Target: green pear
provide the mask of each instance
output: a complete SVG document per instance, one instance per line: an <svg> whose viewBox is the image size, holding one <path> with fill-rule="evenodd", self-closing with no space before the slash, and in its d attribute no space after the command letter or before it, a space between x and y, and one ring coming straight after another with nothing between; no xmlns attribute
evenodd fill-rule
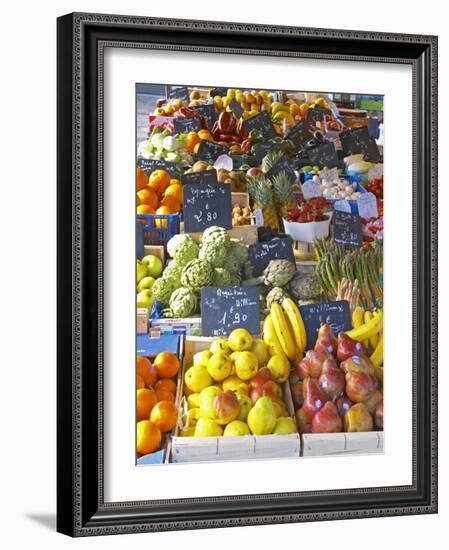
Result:
<svg viewBox="0 0 449 550"><path fill-rule="evenodd" d="M145 277L147 276L147 269L146 265L139 260L137 260L137 269L136 273L137 277L137 284Z"/></svg>
<svg viewBox="0 0 449 550"><path fill-rule="evenodd" d="M151 289L155 281L154 277L148 276L144 276L139 282L137 286L137 291L140 292L143 290L147 289Z"/></svg>
<svg viewBox="0 0 449 550"><path fill-rule="evenodd" d="M154 301L154 297L153 297L151 289L145 289L138 293L136 298L137 302L137 307L140 308L146 308L151 309L153 305Z"/></svg>
<svg viewBox="0 0 449 550"><path fill-rule="evenodd" d="M147 274L157 279L161 274L163 270L163 263L159 257L150 254L142 258L142 263L146 265L147 270Z"/></svg>
<svg viewBox="0 0 449 550"><path fill-rule="evenodd" d="M247 423L253 435L264 435L271 434L276 424L276 413L271 399L266 396L262 396L257 401L248 414Z"/></svg>

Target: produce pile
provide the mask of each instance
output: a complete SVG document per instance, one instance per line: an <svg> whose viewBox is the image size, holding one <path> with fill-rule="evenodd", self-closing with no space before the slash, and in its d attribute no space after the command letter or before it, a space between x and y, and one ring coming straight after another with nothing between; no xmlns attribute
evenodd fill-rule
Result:
<svg viewBox="0 0 449 550"><path fill-rule="evenodd" d="M230 333L228 339L217 339L212 342L209 348L198 352L192 357L192 365L188 365L184 378L185 390L183 406L181 436L201 437L218 436L235 436L297 433L297 427L294 418L290 416L283 398L282 386L288 379L290 372L290 364L284 355L270 354L268 347L263 340L254 340L250 333L244 329L236 329Z"/></svg>
<svg viewBox="0 0 449 550"><path fill-rule="evenodd" d="M341 122L330 99L316 94L307 102L308 94L231 89L216 95L210 90L189 89L189 99L161 99L149 117L149 136L137 146L136 210L139 222L145 222L145 244L158 245L162 254L147 254L137 262L136 304L148 310L149 329L186 327L186 335L196 319L201 322L201 290L212 287L238 287L240 291L260 296L260 333L250 334L241 319L221 336L200 340L187 336L178 357L168 352L137 357L137 457L170 448L179 435L185 445L200 445L203 437L256 436L301 434L375 431L383 428L383 162L368 162L363 153L342 156L338 133L352 129ZM201 232L188 232L187 188L182 187L188 181L200 185L226 184L220 191L231 192L230 230L222 219ZM361 220L362 238L345 246L334 241L335 210L347 212L373 212L365 193L372 193L377 215ZM311 310L342 301L347 302L345 325L333 325L325 313L311 326ZM310 150L334 144L339 154L331 169L310 154ZM158 242L148 242L151 222L158 231ZM255 253L249 244L265 243L267 248ZM180 222L179 232L170 230L172 217ZM289 251L279 248L280 238L286 241ZM306 132L298 143L296 132Z"/></svg>

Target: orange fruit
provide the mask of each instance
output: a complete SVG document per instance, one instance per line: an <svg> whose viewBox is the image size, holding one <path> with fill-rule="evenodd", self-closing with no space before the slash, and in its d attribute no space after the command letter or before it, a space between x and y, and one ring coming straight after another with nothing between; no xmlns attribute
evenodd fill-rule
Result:
<svg viewBox="0 0 449 550"><path fill-rule="evenodd" d="M160 430L162 432L167 432L173 429L176 424L178 416L178 411L176 406L172 402L168 401L159 401L153 408L150 415L150 421L156 425Z"/></svg>
<svg viewBox="0 0 449 550"><path fill-rule="evenodd" d="M159 200L156 191L150 187L147 187L137 192L137 196L139 200L139 204L149 205L155 210L158 206Z"/></svg>
<svg viewBox="0 0 449 550"><path fill-rule="evenodd" d="M161 352L155 357L153 365L157 370L159 378L170 378L174 377L177 373L179 369L179 361L178 357L174 354L170 352Z"/></svg>
<svg viewBox="0 0 449 550"><path fill-rule="evenodd" d="M155 212L154 208L149 205L143 204L139 204L137 207L137 214L154 214Z"/></svg>
<svg viewBox="0 0 449 550"><path fill-rule="evenodd" d="M183 188L181 184L175 184L171 183L169 187L165 190L164 199L164 200L169 196L173 197L177 200L179 204L183 204ZM171 180L172 182L177 180Z"/></svg>
<svg viewBox="0 0 449 550"><path fill-rule="evenodd" d="M162 378L160 379L159 379L155 386L155 390L157 391L162 389L163 390L170 392L174 394L176 391L176 383L174 380L167 378Z"/></svg>
<svg viewBox="0 0 449 550"><path fill-rule="evenodd" d="M145 188L147 186L148 182L148 177L145 172L142 169L138 168L136 170L136 186L138 191Z"/></svg>
<svg viewBox="0 0 449 550"><path fill-rule="evenodd" d="M137 423L137 436L136 440L137 452L142 455L148 454L154 452L159 448L161 441L161 432L159 428L153 423L148 420L143 420Z"/></svg>
<svg viewBox="0 0 449 550"><path fill-rule="evenodd" d="M307 103L304 103L299 106L299 107L301 115L305 116L307 114L309 107Z"/></svg>
<svg viewBox="0 0 449 550"><path fill-rule="evenodd" d="M137 390L136 410L137 420L149 419L150 414L152 409L156 404L158 400L156 393L154 390L146 388L142 388Z"/></svg>
<svg viewBox="0 0 449 550"><path fill-rule="evenodd" d="M155 391L157 402L166 401L173 403L175 402L175 394L170 391L163 389L159 389Z"/></svg>
<svg viewBox="0 0 449 550"><path fill-rule="evenodd" d="M165 189L169 186L170 182L170 176L165 170L159 169L152 172L149 178L148 185L151 188L160 193L163 193Z"/></svg>
<svg viewBox="0 0 449 550"><path fill-rule="evenodd" d="M158 372L156 368L146 357L142 356L137 356L136 361L136 367L137 375L141 376L145 384L154 386L156 384L158 377Z"/></svg>
<svg viewBox="0 0 449 550"><path fill-rule="evenodd" d="M159 214L163 215L172 214L174 213L173 209L165 205L162 206L161 206L156 210L155 214ZM154 222L156 227L161 228L167 228L167 220L161 219L155 219Z"/></svg>
<svg viewBox="0 0 449 550"><path fill-rule="evenodd" d="M197 132L189 132L187 136L186 146L188 151L193 151L194 146L198 143L199 143L200 139Z"/></svg>
<svg viewBox="0 0 449 550"><path fill-rule="evenodd" d="M142 377L143 376L137 375L136 380L136 385L137 389L145 388L145 383Z"/></svg>
<svg viewBox="0 0 449 550"><path fill-rule="evenodd" d="M175 178L171 178L173 179L170 179L170 185L182 185L182 183L179 179Z"/></svg>
<svg viewBox="0 0 449 550"><path fill-rule="evenodd" d="M208 130L200 130L198 133L198 137L203 140L211 141L215 141L214 140L212 136Z"/></svg>
<svg viewBox="0 0 449 550"><path fill-rule="evenodd" d="M164 195L164 197L162 201L161 202L161 206L165 206L172 210L172 212L179 212L181 208L181 204L175 196L168 194L170 195Z"/></svg>

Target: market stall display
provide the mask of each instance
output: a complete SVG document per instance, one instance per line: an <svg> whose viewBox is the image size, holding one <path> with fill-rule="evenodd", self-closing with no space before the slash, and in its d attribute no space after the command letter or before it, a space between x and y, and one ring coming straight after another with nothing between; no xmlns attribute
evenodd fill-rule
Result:
<svg viewBox="0 0 449 550"><path fill-rule="evenodd" d="M214 96L213 88L173 87L149 115L148 138L137 146L136 201L137 219L143 226L145 251L137 261L137 285L138 331L156 340L166 334L179 334L182 341L178 355L169 352L137 357L137 455L140 463L157 462L156 454L163 452L162 462L175 462L304 456L351 452L382 452L383 418L383 183L382 152L364 126L340 119L330 96L306 93L226 89ZM352 439L342 448L341 433Z"/></svg>

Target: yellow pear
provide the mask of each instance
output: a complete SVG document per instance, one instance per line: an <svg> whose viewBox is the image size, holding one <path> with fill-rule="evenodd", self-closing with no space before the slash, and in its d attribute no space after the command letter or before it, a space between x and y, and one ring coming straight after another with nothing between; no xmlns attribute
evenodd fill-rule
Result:
<svg viewBox="0 0 449 550"><path fill-rule="evenodd" d="M198 366L193 366L188 369L185 374L185 384L192 392L197 393L201 392L201 390L211 385L213 381L208 372L207 368L202 365L196 365Z"/></svg>
<svg viewBox="0 0 449 550"><path fill-rule="evenodd" d="M217 352L222 352L228 355L232 353L232 349L231 349L227 340L225 339L215 339L210 346L209 350L211 354Z"/></svg>
<svg viewBox="0 0 449 550"><path fill-rule="evenodd" d="M236 436L251 435L247 424L239 420L234 420L227 425L224 430L223 435L226 436Z"/></svg>
<svg viewBox="0 0 449 550"><path fill-rule="evenodd" d="M267 364L268 369L270 370L274 381L280 383L285 382L288 378L290 374L290 364L286 356L282 355L273 355L270 359Z"/></svg>
<svg viewBox="0 0 449 550"><path fill-rule="evenodd" d="M195 427L194 437L204 437L221 436L223 432L222 427L215 421L211 419L205 418L200 418Z"/></svg>
<svg viewBox="0 0 449 550"><path fill-rule="evenodd" d="M236 419L242 421L242 422L246 422L248 414L252 407L252 402L249 396L242 393L237 393L237 396L240 407L240 410L238 415Z"/></svg>
<svg viewBox="0 0 449 550"><path fill-rule="evenodd" d="M202 365L207 367L207 363L212 354L209 350L203 350L194 354L193 359L193 365L195 366L199 365Z"/></svg>
<svg viewBox="0 0 449 550"><path fill-rule="evenodd" d="M297 429L295 421L290 417L281 417L276 420L276 423L273 432L275 434L286 434L297 433Z"/></svg>
<svg viewBox="0 0 449 550"><path fill-rule="evenodd" d="M233 351L247 351L251 349L253 340L251 335L246 329L240 328L241 329L236 329L231 332L228 338L228 342L230 347Z"/></svg>
<svg viewBox="0 0 449 550"><path fill-rule="evenodd" d="M253 352L247 351L240 351L236 356L234 362L235 370L238 377L245 381L250 379L254 377L257 372L259 367L258 362L257 356Z"/></svg>
<svg viewBox="0 0 449 550"><path fill-rule="evenodd" d="M248 414L247 423L253 435L264 435L271 434L276 424L276 414L274 409L272 400L267 395L259 398Z"/></svg>
<svg viewBox="0 0 449 550"><path fill-rule="evenodd" d="M224 380L231 374L232 368L232 363L228 355L220 351L216 351L218 352L213 353L208 361L207 366L207 370L210 376L216 381L220 382Z"/></svg>
<svg viewBox="0 0 449 550"><path fill-rule="evenodd" d="M209 386L201 391L199 399L199 413L200 417L205 418L215 419L215 412L214 401L215 397L219 395L221 391L218 387L214 386Z"/></svg>
<svg viewBox="0 0 449 550"><path fill-rule="evenodd" d="M262 368L266 364L270 357L268 345L261 339L253 340L253 344L251 350L256 356L258 360L259 368Z"/></svg>
<svg viewBox="0 0 449 550"><path fill-rule="evenodd" d="M231 375L225 379L222 384L223 391L231 390L237 393L243 393L247 395L249 392L248 385L236 375Z"/></svg>
<svg viewBox="0 0 449 550"><path fill-rule="evenodd" d="M191 393L187 398L188 409L197 408L199 407L200 398L200 394L198 393Z"/></svg>

